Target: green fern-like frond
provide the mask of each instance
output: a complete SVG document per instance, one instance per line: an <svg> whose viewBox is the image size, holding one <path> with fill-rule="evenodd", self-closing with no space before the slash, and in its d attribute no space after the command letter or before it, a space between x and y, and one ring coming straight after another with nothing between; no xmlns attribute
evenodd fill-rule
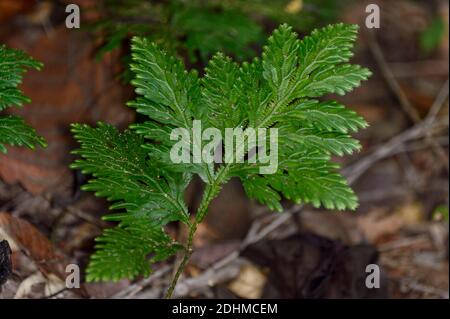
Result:
<svg viewBox="0 0 450 319"><path fill-rule="evenodd" d="M5 115L7 116L0 116L0 152L4 153L8 152L5 146L7 144L11 146L25 146L34 149L35 145L47 146L45 140L37 135L35 129L30 126L21 118L17 116Z"/></svg>
<svg viewBox="0 0 450 319"><path fill-rule="evenodd" d="M176 141L170 141L170 132L176 128L182 128L190 130L192 128L194 119L202 119L207 111L206 106L201 101L200 81L196 71L187 72L182 62L166 53L153 43L145 39L134 37L132 41L132 60L131 69L136 75L132 83L136 88L136 92L139 96L136 100L128 103L130 107L136 108L137 112L147 116L152 120L131 126L137 132L153 142L158 142L158 144L153 143L145 145L153 155L153 159L159 157L160 161L181 172L186 171L198 174L206 181L210 180L212 165L196 164L182 164L173 166L169 156L170 150ZM193 142L193 137L189 140Z"/></svg>
<svg viewBox="0 0 450 319"><path fill-rule="evenodd" d="M262 203L270 204L271 208L281 210L281 206L275 203L275 199L285 197L299 203L310 203L316 206L322 205L329 209L356 209L357 199L342 177L336 173L338 167L329 163L330 155L343 156L361 148L359 143L348 134L368 125L365 120L352 111L334 101L319 102L313 99L329 93L342 94L356 87L370 76L370 71L357 65L346 64L352 55L351 49L356 38L357 27L353 25L337 24L313 31L312 35L299 41L290 27L283 25L274 32L264 50L262 61L256 60L250 65L245 65L242 69L244 81L242 95L246 95L252 112L256 113L253 124L257 127L273 127L279 129L279 164L277 173L272 175L249 174L245 166L241 165L234 169L236 175L242 179L249 196L259 199ZM255 192L255 188L250 185L252 180L257 180L258 185L265 185L271 188L271 199L269 203ZM249 84L249 79L256 77L256 81Z"/></svg>
<svg viewBox="0 0 450 319"><path fill-rule="evenodd" d="M182 221L193 231L207 213L209 203L217 196L223 184L233 177L240 178L248 195L274 210L282 211L282 199L329 209L356 209L358 199L339 172L339 166L331 161L331 156L344 156L362 148L351 134L367 126L365 120L353 111L335 101L316 99L330 93L344 94L356 87L371 74L369 70L349 63L357 33L357 26L338 24L314 31L311 35L300 40L288 25L281 25L270 37L261 58L256 58L250 63L238 64L222 54L216 54L208 64L203 77L192 71L188 72L181 61L169 55L157 45L146 39L134 38L132 42L132 69L135 74L134 84L138 97L128 105L149 118L121 134L109 125L101 124L96 128L76 124L72 129L82 148L75 152L81 156L72 167L94 176L84 188L115 203L112 208L121 210L107 219L120 222L116 229L106 231L91 262L88 272L90 280L134 277L139 273L148 274L148 264L169 256L179 247L161 228L171 221ZM185 129L189 137L184 142L193 158L196 137L191 131L199 119L204 128L216 128L222 132L227 128L278 128L278 169L270 174L260 174L261 163L223 161L219 164L192 163L173 163L169 154L175 142L169 137L175 128ZM183 193L191 177L198 174L206 184L202 201L193 222L190 218L182 199ZM237 145L247 156L251 156L245 145ZM184 248L189 251L191 242ZM218 141L216 147L224 142Z"/></svg>
<svg viewBox="0 0 450 319"><path fill-rule="evenodd" d="M81 159L75 161L71 167L75 169L79 169L86 174L92 174L92 179L82 188L87 191L94 191L97 196L105 197L114 203L110 209L125 210L126 212L106 216L105 220L120 222L116 228L106 230L96 246L98 250L88 269L88 279L95 280L113 280L125 277L133 278L140 273L148 274L149 266L152 261L158 260L170 252L174 252L178 246L164 233L163 226L172 221L181 221L189 225L189 218L183 197L183 192L190 179L188 174L167 172L163 170L149 159L146 150L141 147L144 142L141 136L131 131L120 133L112 126L100 123L97 128L92 128L86 125L72 125L72 131L76 139L80 142L82 147L73 153L80 155ZM150 254L154 254L154 258L147 258Z"/></svg>
<svg viewBox="0 0 450 319"><path fill-rule="evenodd" d="M144 217L136 216L131 219L124 221L118 226L114 228L106 229L101 237L97 238L96 254L92 256L90 263L87 270L87 281L95 281L108 280L117 281L123 278L127 278L132 279L139 275L148 276L151 272L151 264L165 259L176 253L182 247L171 239L160 226L154 224Z"/></svg>
<svg viewBox="0 0 450 319"><path fill-rule="evenodd" d="M29 103L30 99L24 95L18 87L22 83L23 73L29 68L40 70L42 64L28 56L23 52L18 50L8 49L5 45L0 45L0 111L12 106L20 107L25 103ZM46 144L43 138L37 136L34 129L29 126L20 118L16 116L0 116L0 152L6 153L6 144L13 146L26 146L33 149L35 145L45 146Z"/></svg>
<svg viewBox="0 0 450 319"><path fill-rule="evenodd" d="M239 78L239 65L231 60L231 58L225 56L221 53L218 53L210 60L206 68L205 75L202 80L202 102L207 109L207 119L208 126L218 128L222 131L228 127L236 127L241 123L245 116L237 106L240 96L236 84Z"/></svg>

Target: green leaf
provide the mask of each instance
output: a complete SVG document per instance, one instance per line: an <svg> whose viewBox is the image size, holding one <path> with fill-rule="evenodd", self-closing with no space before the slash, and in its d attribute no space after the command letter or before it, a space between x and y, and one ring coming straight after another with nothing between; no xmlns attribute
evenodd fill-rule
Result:
<svg viewBox="0 0 450 319"><path fill-rule="evenodd" d="M321 102L311 99L331 93L344 94L350 91L371 75L370 71L357 65L346 64L353 55L352 50L357 33L357 26L351 25L337 24L313 31L311 35L299 41L290 27L283 25L272 34L264 50L262 63L257 59L251 64L244 64L241 69L241 94L246 97L239 106L250 110L258 115L253 117L249 114L248 122L257 127L270 127L279 129L279 164L277 173L272 175L260 175L257 171L258 165L236 165L230 172L240 177L249 196L278 211L280 206L274 203L283 197L302 203L309 203L331 209L355 209L357 205L357 198L341 176L336 171L336 167L329 163L329 154L341 156L351 153L361 147L358 141L350 137L349 133L368 126L366 122L353 111L348 109L334 101Z"/></svg>
<svg viewBox="0 0 450 319"><path fill-rule="evenodd" d="M348 62L353 55L352 48L357 37L358 25L339 24L331 25L324 28L312 31L311 35L305 37L301 40L299 49L300 65L298 80L301 81L305 79L316 71L327 67L331 65Z"/></svg>
<svg viewBox="0 0 450 319"><path fill-rule="evenodd" d="M73 152L82 158L77 160L70 166L75 169L79 169L85 174L92 174L92 178L82 189L89 191L94 191L97 196L105 197L114 204L110 208L121 212L104 217L106 220L120 222L119 226L111 230L106 230L100 241L95 254L89 267L89 280L116 280L125 277L133 278L139 273L148 274L148 265L174 253L177 246L163 231L162 227L172 221L181 221L189 225L189 218L183 196L183 192L190 180L190 175L167 172L150 161L146 150L141 147L144 142L142 137L132 131L127 131L120 133L113 127L107 124L99 123L97 128L76 124L71 127L75 137L81 143L81 148ZM147 260L149 253L155 254L155 258Z"/></svg>
<svg viewBox="0 0 450 319"><path fill-rule="evenodd" d="M330 25L322 29L317 29L312 32L310 36L305 37L300 43L299 54L300 58L299 62L300 66L297 73L297 83L296 92L294 92L294 97L317 97L329 93L336 93L342 95L359 85L362 80L366 80L371 74L369 70L356 66L345 64L353 55L352 49L357 36L358 25L348 25L340 23L341 24Z"/></svg>
<svg viewBox="0 0 450 319"><path fill-rule="evenodd" d="M264 177L269 180L271 187L283 194L287 198L292 200L297 203L310 203L315 207L319 207L322 205L327 209L335 209L342 210L349 209L353 210L357 208L358 204L357 198L353 191L347 185L346 180L339 174L335 172L338 166L331 164L318 153L316 154L304 155L301 160L301 165L298 165L297 159L286 164L289 169L288 173L271 175Z"/></svg>
<svg viewBox="0 0 450 319"><path fill-rule="evenodd" d="M267 206L272 210L282 212L282 207L280 203L281 197L279 193L273 189L271 187L268 180L259 176L252 176L247 179L242 179L242 183L247 194L251 198L257 199L261 203Z"/></svg>
<svg viewBox="0 0 450 319"><path fill-rule="evenodd" d="M39 70L42 68L42 64L33 59L21 51L6 48L4 45L0 45L0 111L11 106L22 106L22 104L30 102L29 98L23 95L18 86L22 81L23 75L27 68Z"/></svg>
<svg viewBox="0 0 450 319"><path fill-rule="evenodd" d="M324 68L320 72L316 72L310 76L310 80L301 90L297 97L319 97L326 94L335 93L339 95L344 95L348 92L359 86L362 81L366 80L370 77L371 73L368 69L355 65L340 65L340 66Z"/></svg>
<svg viewBox="0 0 450 319"><path fill-rule="evenodd" d="M285 138L303 148L323 151L334 155L343 156L347 154L350 155L356 150L360 150L361 146L358 141L346 134L333 132L322 132L312 128L301 128L291 132L286 132L286 136Z"/></svg>
<svg viewBox="0 0 450 319"><path fill-rule="evenodd" d="M237 104L240 92L236 86L239 74L239 66L229 58L218 52L210 61L207 66L205 75L202 80L202 101L208 110L208 118L209 126L219 128L223 131L227 127L235 127L240 124L242 117Z"/></svg>
<svg viewBox="0 0 450 319"><path fill-rule="evenodd" d="M87 269L87 281L104 281L106 280L117 281L123 278L133 279L140 275L148 276L151 272L151 265L156 262L163 260L175 254L181 247L168 236L161 227L155 226L146 219L137 217L114 228L106 229L101 237L97 238L96 253L92 256Z"/></svg>
<svg viewBox="0 0 450 319"><path fill-rule="evenodd" d="M354 111L349 109L335 101L328 101L320 102L316 100L304 100L299 102L292 111L288 112L286 116L290 117L299 122L297 123L302 127L312 127L324 131L334 131L343 133L356 132L362 128L366 128L368 125L366 121Z"/></svg>
<svg viewBox="0 0 450 319"><path fill-rule="evenodd" d="M183 127L190 127L192 122L191 115L200 115L200 110L196 108L200 94L198 77L196 72L187 72L184 68L183 63L179 60L168 55L154 44L145 39L135 37L132 41L132 58L134 62L131 65L131 69L135 74L135 79L131 82L136 88L136 93L143 96L138 104L131 102L128 106L137 107L138 112L146 115L151 116L152 107L156 106L160 106L164 107L173 125ZM150 108L147 108L146 104L150 104Z"/></svg>
<svg viewBox="0 0 450 319"><path fill-rule="evenodd" d="M34 150L35 145L40 145L43 147L47 146L45 140L41 137L37 136L35 130L31 127L25 123L23 119L17 116L2 116L0 119L0 152L6 153L6 149L5 144L13 146L26 146Z"/></svg>
<svg viewBox="0 0 450 319"><path fill-rule="evenodd" d="M424 53L428 54L438 47L442 40L445 35L445 23L441 17L436 17L430 24L422 33L420 37L420 47Z"/></svg>
<svg viewBox="0 0 450 319"><path fill-rule="evenodd" d="M268 40L268 44L264 47L263 58L263 77L268 81L270 86L276 94L275 98L277 101L281 101L289 96L291 92L290 91L293 85L292 80L296 70L299 58L297 51L299 47L299 41L296 34L292 30L292 28L286 25L283 25L274 31L272 35Z"/></svg>
<svg viewBox="0 0 450 319"><path fill-rule="evenodd" d="M18 87L22 81L23 75L27 68L31 68L39 70L43 65L21 51L6 48L4 45L0 45L0 111L13 106L20 107L25 103L29 103L30 99L24 95ZM20 118L16 116L0 116L0 152L7 153L6 144L13 146L26 146L32 149L37 145L46 146L45 140L41 137L37 136L35 130L29 126Z"/></svg>
<svg viewBox="0 0 450 319"><path fill-rule="evenodd" d="M99 123L97 128L92 128L86 125L72 125L72 131L76 139L80 142L81 148L73 152L83 158L75 161L71 167L75 169L79 169L86 174L92 174L94 178L89 181L82 189L95 192L97 196L105 197L110 201L114 202L113 209L126 209L129 214L124 216L135 215L140 216L144 215L162 225L174 220L181 220L188 223L187 209L180 194L188 184L190 177L177 174L170 174L161 170L157 165L151 163L146 150L141 147L144 142L143 137L131 131L120 133L113 127L103 123ZM124 219L121 214L120 219Z"/></svg>
<svg viewBox="0 0 450 319"><path fill-rule="evenodd" d="M132 82L136 89L136 93L141 96L134 101L128 103L129 106L136 108L138 112L147 116L154 122L147 122L141 125L131 126L136 130L153 141L163 142L159 149L164 148L165 152L160 152L151 145L146 145L147 149L153 150L153 157L167 166L171 166L169 151L175 142L170 140L170 131L174 128L183 128L189 130L193 127L193 119L203 119L206 105L201 102L200 82L196 71L187 72L182 62L174 57L168 56L166 52L147 40L135 37L132 42L132 60L131 69L135 74L135 78ZM204 181L209 181L209 175L214 166L201 164L172 167L177 171L187 171L191 173L198 173ZM166 139L154 135L158 132L167 132ZM190 144L195 140L191 133Z"/></svg>

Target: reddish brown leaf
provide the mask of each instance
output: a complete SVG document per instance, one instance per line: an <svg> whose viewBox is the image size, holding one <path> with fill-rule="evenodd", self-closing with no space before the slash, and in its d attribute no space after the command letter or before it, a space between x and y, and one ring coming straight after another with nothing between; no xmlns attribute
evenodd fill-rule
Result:
<svg viewBox="0 0 450 319"><path fill-rule="evenodd" d="M23 251L35 261L38 263L44 263L56 258L51 242L37 229L30 223L22 219L14 217L6 213L0 213L0 234L6 237L13 250L19 249Z"/></svg>

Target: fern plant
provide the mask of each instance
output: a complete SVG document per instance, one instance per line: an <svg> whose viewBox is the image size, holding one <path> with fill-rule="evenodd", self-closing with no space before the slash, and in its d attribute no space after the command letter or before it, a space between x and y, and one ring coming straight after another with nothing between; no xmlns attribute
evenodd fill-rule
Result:
<svg viewBox="0 0 450 319"><path fill-rule="evenodd" d="M24 95L18 87L22 80L23 74L27 68L30 68L39 70L42 66L42 64L28 56L23 52L18 50L10 49L3 45L0 45L0 111L13 106L20 107L25 103L29 103L30 99ZM38 136L33 128L26 124L24 120L18 116L8 115L0 116L0 152L7 153L6 145L17 146L26 146L32 149L37 145L46 146L44 139Z"/></svg>
<svg viewBox="0 0 450 319"><path fill-rule="evenodd" d="M192 252L192 240L198 225L204 218L212 201L231 177L239 177L248 196L277 211L282 211L281 198L329 209L356 209L358 199L338 172L339 166L330 161L332 155L341 156L360 149L360 143L349 135L368 125L364 119L336 101L317 98L332 93L342 95L356 87L370 76L370 70L349 63L358 27L354 25L336 24L315 31L300 41L289 25L281 25L270 37L261 58L256 58L250 63L237 64L219 52L210 61L202 78L195 70L186 71L181 61L169 55L149 40L137 37L132 40L132 69L135 74L134 84L138 98L127 105L149 118L145 122L133 125L126 131L120 132L108 124L100 123L96 128L74 123L72 130L81 147L74 152L81 157L71 167L93 176L83 188L113 202L111 208L120 212L106 216L106 220L118 222L117 227L106 230L99 239L87 270L87 281L116 280L150 274L152 264L167 258L181 249L185 254L167 293L169 298ZM175 164L170 160L169 153L175 142L170 139L170 132L176 128L192 129L194 120L201 120L204 127L229 128L277 128L279 132L278 168L275 174L260 175L258 163L226 163L219 165L200 163ZM189 212L183 198L184 192L194 174L200 175L205 184L202 200L195 214ZM165 225L174 221L183 223L190 229L186 244L177 243L164 230Z"/></svg>

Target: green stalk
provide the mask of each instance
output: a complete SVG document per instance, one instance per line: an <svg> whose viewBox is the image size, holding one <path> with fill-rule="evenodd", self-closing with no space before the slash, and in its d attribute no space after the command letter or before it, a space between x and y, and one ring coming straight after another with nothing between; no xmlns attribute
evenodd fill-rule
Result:
<svg viewBox="0 0 450 319"><path fill-rule="evenodd" d="M213 183L206 186L204 195L196 215L195 221L191 224L183 258L172 280L169 288L166 294L166 299L171 298L177 282L180 276L183 272L186 265L193 251L192 247L193 241L194 236L198 225L203 220L206 215L210 202L213 200L220 190L221 185L223 180L225 176L222 170L217 176Z"/></svg>

